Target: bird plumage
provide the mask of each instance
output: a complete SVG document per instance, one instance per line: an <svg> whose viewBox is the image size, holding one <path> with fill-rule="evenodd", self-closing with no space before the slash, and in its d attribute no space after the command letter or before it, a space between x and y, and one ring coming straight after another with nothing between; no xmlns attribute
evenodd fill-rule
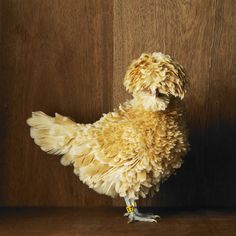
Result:
<svg viewBox="0 0 236 236"><path fill-rule="evenodd" d="M62 155L61 162L64 166L73 165L75 174L79 176L80 180L99 193L114 197L118 196L133 199L138 199L159 190L160 183L165 180L177 169L181 166L183 157L188 150L187 134L184 116L184 108L181 100L186 90L186 77L182 66L168 56L160 53L142 54L140 58L132 62L125 75L124 84L127 90L133 94L133 99L126 102L112 112L105 114L96 122L92 124L79 124L66 117L57 114L53 118L40 111L34 112L27 122L31 127L31 136L35 142L42 150L52 154Z"/></svg>

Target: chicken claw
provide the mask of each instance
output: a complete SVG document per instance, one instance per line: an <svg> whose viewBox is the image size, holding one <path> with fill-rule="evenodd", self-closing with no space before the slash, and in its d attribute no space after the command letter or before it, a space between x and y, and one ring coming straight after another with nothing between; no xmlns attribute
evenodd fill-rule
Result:
<svg viewBox="0 0 236 236"><path fill-rule="evenodd" d="M160 216L152 213L140 213L138 210L136 202L134 199L131 199L127 197L124 198L124 199L126 203L126 208L127 212L123 215L126 216L128 216L129 219L128 222L129 223L137 221L148 222L153 222L157 223L157 222L156 218L160 218Z"/></svg>
<svg viewBox="0 0 236 236"><path fill-rule="evenodd" d="M129 218L128 223L131 223L136 221L143 222L153 222L157 223L157 220L154 218L160 218L160 216L156 215L137 213L138 212L131 212L133 213L129 213L128 218Z"/></svg>

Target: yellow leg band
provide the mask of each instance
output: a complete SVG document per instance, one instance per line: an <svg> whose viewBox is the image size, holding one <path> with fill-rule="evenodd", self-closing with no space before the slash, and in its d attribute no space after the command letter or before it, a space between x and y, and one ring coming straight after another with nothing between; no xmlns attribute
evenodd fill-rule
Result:
<svg viewBox="0 0 236 236"><path fill-rule="evenodd" d="M128 213L134 212L134 207L132 206L127 206L126 209Z"/></svg>

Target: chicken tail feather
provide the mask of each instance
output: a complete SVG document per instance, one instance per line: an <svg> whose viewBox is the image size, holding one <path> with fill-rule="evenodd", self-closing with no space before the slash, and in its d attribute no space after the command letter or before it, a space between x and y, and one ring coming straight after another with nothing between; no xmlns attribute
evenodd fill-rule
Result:
<svg viewBox="0 0 236 236"><path fill-rule="evenodd" d="M30 132L31 137L33 138L35 143L44 151L51 154L60 155L68 153L74 140L76 136L78 127L77 123L66 117L60 115L56 113L54 117L49 116L44 113L40 111L32 112L32 116L27 120L27 124L31 127Z"/></svg>

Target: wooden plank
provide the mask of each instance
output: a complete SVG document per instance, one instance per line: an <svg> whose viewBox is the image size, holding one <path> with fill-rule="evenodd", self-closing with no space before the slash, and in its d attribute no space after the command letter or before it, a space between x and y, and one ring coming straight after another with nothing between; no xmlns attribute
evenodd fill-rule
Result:
<svg viewBox="0 0 236 236"><path fill-rule="evenodd" d="M159 51L171 55L184 65L189 75L190 85L189 92L185 98L192 150L187 157L182 169L177 172L177 176L173 177L162 185L160 193L152 200L141 201L141 204L147 205L170 206L203 205L236 205L236 181L234 168L236 164L236 152L234 147L236 131L235 121L236 117L236 89L235 76L236 72L235 59L235 16L233 12L235 8L235 1L230 0L218 1L209 0L205 1L194 1L149 0L145 1L137 0L124 1L118 0L114 2L114 21L113 25L114 39L114 60L113 104L118 105L129 97L123 87L122 82L126 69L132 59L139 57L141 53ZM115 200L113 204L118 205L123 203Z"/></svg>
<svg viewBox="0 0 236 236"><path fill-rule="evenodd" d="M104 236L117 235L129 235L133 236L144 235L152 235L199 236L199 235L206 236L212 235L231 236L235 235L236 225L235 227L236 218L235 211L223 210L184 210L174 209L170 210L160 209L155 209L162 217L157 223L139 223L127 224L127 217L123 217L123 209L117 208L42 208L34 209L29 208L27 209L3 209L0 213L0 231L3 236L34 235L56 235L60 236L69 235L100 235ZM144 209L147 211L154 210L152 209Z"/></svg>
<svg viewBox="0 0 236 236"><path fill-rule="evenodd" d="M1 1L1 92L1 154L0 204L7 206L40 206L44 205L51 206L75 206L111 205L111 199L97 194L79 181L72 169L61 166L57 157L50 157L39 149L33 142L29 136L29 129L25 122L33 111L41 110L51 115L57 112L75 118L78 122L87 123L96 121L103 112L107 112L111 108L112 96L112 19L112 1L77 1L73 0L65 1L35 1L25 0L23 1Z"/></svg>

